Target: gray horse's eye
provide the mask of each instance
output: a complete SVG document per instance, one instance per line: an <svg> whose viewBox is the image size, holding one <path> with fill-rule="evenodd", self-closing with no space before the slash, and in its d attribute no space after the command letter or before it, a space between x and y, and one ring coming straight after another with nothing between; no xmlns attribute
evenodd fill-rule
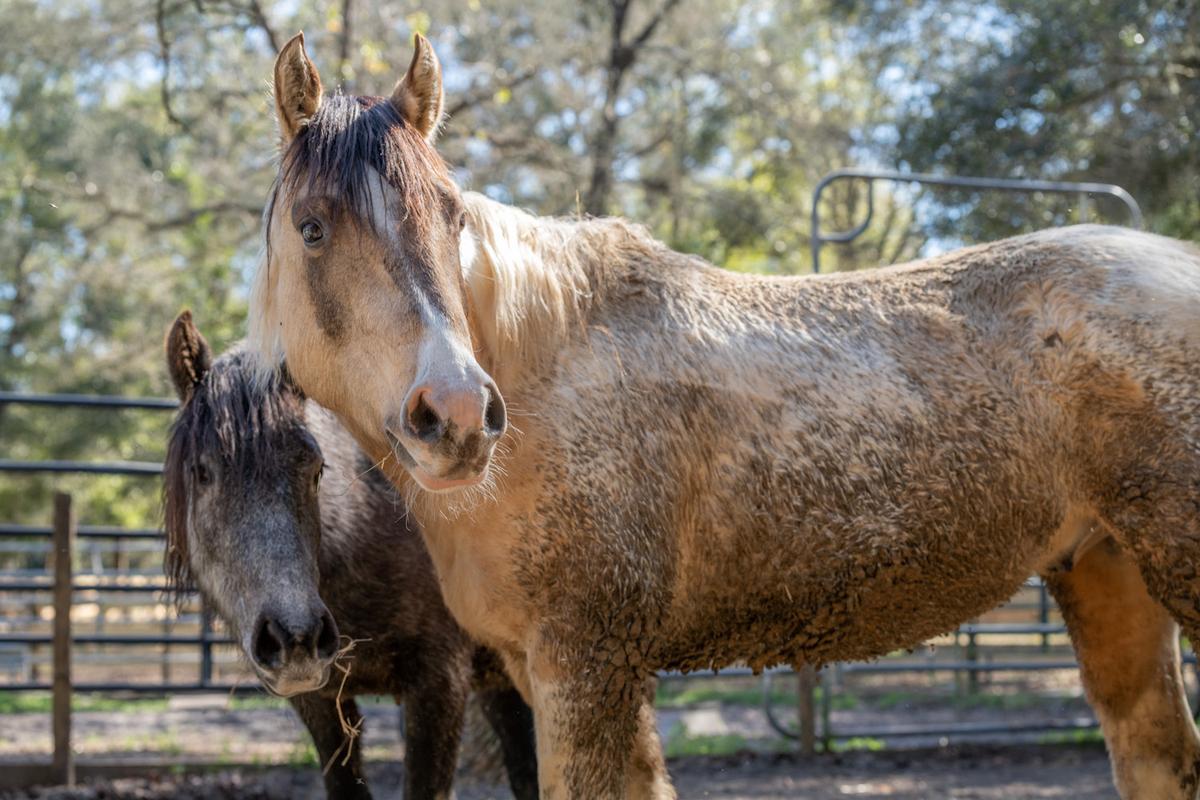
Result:
<svg viewBox="0 0 1200 800"><path fill-rule="evenodd" d="M314 220L307 220L301 226L300 231L305 244L312 245L318 243L323 237L323 230L320 224Z"/></svg>
<svg viewBox="0 0 1200 800"><path fill-rule="evenodd" d="M212 477L208 468L202 463L197 463L194 469L194 473L197 483L203 486L211 483Z"/></svg>

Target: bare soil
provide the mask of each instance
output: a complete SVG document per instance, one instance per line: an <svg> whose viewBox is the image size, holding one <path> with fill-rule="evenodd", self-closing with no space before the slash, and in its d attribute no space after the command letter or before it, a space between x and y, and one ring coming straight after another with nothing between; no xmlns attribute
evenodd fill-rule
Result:
<svg viewBox="0 0 1200 800"><path fill-rule="evenodd" d="M740 800L882 798L893 800L1039 800L1043 798L1081 798L1115 800L1105 753L1101 746L1061 745L1027 746L964 746L878 753L858 752L804 759L793 755L741 754L723 757L691 757L673 760L669 766L681 799L710 798L717 800ZM318 770L276 767L259 770L227 770L215 773L102 781L74 788L47 787L0 793L0 800L157 800L176 797L185 800L320 800L323 796ZM373 763L367 773L376 797L399 797L404 765L390 761ZM506 799L510 794L500 785L467 780L456 790L460 800Z"/></svg>

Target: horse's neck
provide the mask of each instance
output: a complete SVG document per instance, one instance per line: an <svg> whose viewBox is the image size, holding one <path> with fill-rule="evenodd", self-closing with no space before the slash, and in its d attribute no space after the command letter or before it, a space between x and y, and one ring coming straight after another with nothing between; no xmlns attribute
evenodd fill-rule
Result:
<svg viewBox="0 0 1200 800"><path fill-rule="evenodd" d="M582 324L588 309L602 289L602 267L590 252L595 232L587 230L593 223L578 223L535 216L470 193L465 197L471 235L464 237L465 276L471 299L473 331L482 343L489 369L501 388L533 370Z"/></svg>

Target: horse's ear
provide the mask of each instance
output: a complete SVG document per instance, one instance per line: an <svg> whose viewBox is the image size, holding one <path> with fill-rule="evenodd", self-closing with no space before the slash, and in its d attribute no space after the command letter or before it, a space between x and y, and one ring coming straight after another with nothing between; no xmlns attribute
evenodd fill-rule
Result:
<svg viewBox="0 0 1200 800"><path fill-rule="evenodd" d="M440 64L428 40L418 32L414 39L414 54L408 70L395 87L391 99L404 118L424 138L432 144L443 116L444 96Z"/></svg>
<svg viewBox="0 0 1200 800"><path fill-rule="evenodd" d="M210 370L212 362L212 352L208 344L194 324L189 310L184 310L178 316L167 335L166 346L167 365L173 382L180 400L185 403L190 399L196 387Z"/></svg>
<svg viewBox="0 0 1200 800"><path fill-rule="evenodd" d="M318 71L306 52L304 45L304 36L302 31L288 41L279 52L274 65L274 94L277 119L282 143L285 148L308 123L318 110L322 99L322 87Z"/></svg>

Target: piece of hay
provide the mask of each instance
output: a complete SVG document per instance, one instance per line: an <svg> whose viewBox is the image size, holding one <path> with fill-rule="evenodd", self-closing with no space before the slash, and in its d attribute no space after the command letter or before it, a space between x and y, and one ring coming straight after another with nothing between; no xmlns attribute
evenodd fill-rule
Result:
<svg viewBox="0 0 1200 800"><path fill-rule="evenodd" d="M323 767L322 774L326 776L344 749L346 753L342 757L341 766L347 765L352 757L354 743L361 734L363 720L362 716L352 725L344 716L341 703L346 683L349 677L352 665L343 661L349 662L353 659L348 657L358 643L368 641L370 639L352 639L345 636L341 636L348 641L334 656L333 666L343 673L335 701L340 725L345 738Z"/></svg>

